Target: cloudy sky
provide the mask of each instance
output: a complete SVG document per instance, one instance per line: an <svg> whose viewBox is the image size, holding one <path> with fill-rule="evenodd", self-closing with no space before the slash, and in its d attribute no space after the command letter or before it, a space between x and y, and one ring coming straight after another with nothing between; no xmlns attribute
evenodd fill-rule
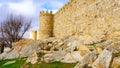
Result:
<svg viewBox="0 0 120 68"><path fill-rule="evenodd" d="M68 0L0 0L0 21L3 21L6 15L9 13L21 14L27 17L32 18L32 28L30 28L34 30L38 29L38 25L39 19L38 21L39 16L39 12L42 10L53 10L54 13L58 11L57 10L63 6Z"/></svg>

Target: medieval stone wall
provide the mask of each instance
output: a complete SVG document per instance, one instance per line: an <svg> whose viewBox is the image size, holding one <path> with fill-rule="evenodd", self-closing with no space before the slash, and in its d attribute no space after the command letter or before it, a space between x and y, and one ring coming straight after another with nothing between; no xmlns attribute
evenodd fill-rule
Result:
<svg viewBox="0 0 120 68"><path fill-rule="evenodd" d="M35 40L37 40L37 31L33 30L32 31L31 29L29 38Z"/></svg>
<svg viewBox="0 0 120 68"><path fill-rule="evenodd" d="M40 27L38 31L37 32L37 40L40 40L51 37L52 36L59 37L74 36L80 39L81 40L85 41L86 44L100 42L106 40L119 40L120 36L120 4L120 0L71 0L61 8L57 13L53 15L52 12L44 11L43 10L40 14ZM33 33L32 33L33 35L35 34Z"/></svg>
<svg viewBox="0 0 120 68"><path fill-rule="evenodd" d="M118 0L72 0L69 2L56 13L54 17L54 36L58 37L62 37L74 35L78 36L80 39L86 41L86 43L90 43L103 41L104 40L118 37L120 32L119 33L120 27L120 1Z"/></svg>

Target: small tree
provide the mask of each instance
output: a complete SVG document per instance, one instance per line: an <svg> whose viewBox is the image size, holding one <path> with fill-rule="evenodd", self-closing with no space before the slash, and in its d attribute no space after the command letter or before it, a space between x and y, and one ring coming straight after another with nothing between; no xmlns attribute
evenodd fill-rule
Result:
<svg viewBox="0 0 120 68"><path fill-rule="evenodd" d="M30 28L31 23L31 19L28 19L23 16L19 15L10 14L10 16L9 14L4 22L1 22L0 29L1 35L5 44L9 45L10 48L12 48L12 43L18 41L23 38L23 36Z"/></svg>

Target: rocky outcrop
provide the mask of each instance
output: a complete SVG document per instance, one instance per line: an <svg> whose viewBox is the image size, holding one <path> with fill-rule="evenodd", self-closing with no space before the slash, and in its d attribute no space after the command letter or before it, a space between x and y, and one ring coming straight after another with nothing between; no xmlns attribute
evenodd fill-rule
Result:
<svg viewBox="0 0 120 68"><path fill-rule="evenodd" d="M18 46L14 46L14 48L9 51L5 52L1 54L0 55L0 60L5 59L13 58L24 57L28 57L27 61L25 62L29 63L30 62L32 64L40 63L44 62L49 63L55 62L57 61L67 63L77 63L74 68L101 68L118 67L120 65L119 58L118 54L120 53L120 41L105 41L97 43L87 44L80 40L75 38L76 37L70 36L72 37L60 38L61 39L55 38L51 38L41 41L35 41L28 43L30 44ZM42 57L38 54L43 54L44 52L44 54Z"/></svg>
<svg viewBox="0 0 120 68"><path fill-rule="evenodd" d="M8 52L6 52L2 54L0 54L0 60L4 59L8 59L22 57L27 57L31 55L32 53L37 52L38 52L39 48L40 41L35 41L37 42L30 42L29 44L25 45L18 46L14 46L14 48Z"/></svg>
<svg viewBox="0 0 120 68"><path fill-rule="evenodd" d="M101 52L101 53L92 65L93 68L109 68L110 63L112 59L112 52L111 52L107 50L103 50L103 52Z"/></svg>
<svg viewBox="0 0 120 68"><path fill-rule="evenodd" d="M107 47L106 46L106 50L108 50L114 54L119 53L120 53L120 41L118 41L113 43Z"/></svg>
<svg viewBox="0 0 120 68"><path fill-rule="evenodd" d="M15 58L19 57L19 52L17 50L13 49L13 50L7 53L5 53L7 54L3 56L4 59L8 59Z"/></svg>
<svg viewBox="0 0 120 68"><path fill-rule="evenodd" d="M91 67L92 63L96 60L97 57L95 53L89 52L91 53L89 53L85 56L84 56L80 62L79 60L79 64L78 62L77 65L73 68L87 68Z"/></svg>
<svg viewBox="0 0 120 68"><path fill-rule="evenodd" d="M66 54L61 61L61 62L70 63L75 63L81 61L83 57L81 56L79 51L74 51L70 53L68 53Z"/></svg>
<svg viewBox="0 0 120 68"><path fill-rule="evenodd" d="M57 61L61 61L63 58L67 53L67 52L60 50L62 51L56 51L52 53L44 55L41 59L41 61L46 62L48 63Z"/></svg>
<svg viewBox="0 0 120 68"><path fill-rule="evenodd" d="M38 57L36 52L35 52L29 56L26 61L26 63L27 63L31 62L29 63L34 64L38 62Z"/></svg>
<svg viewBox="0 0 120 68"><path fill-rule="evenodd" d="M53 58L53 54L47 54L45 55L41 58L42 63L43 62L50 63L55 62L55 59Z"/></svg>
<svg viewBox="0 0 120 68"><path fill-rule="evenodd" d="M85 45L81 45L77 46L78 51L80 51L80 55L83 56L87 55L90 51L88 47Z"/></svg>

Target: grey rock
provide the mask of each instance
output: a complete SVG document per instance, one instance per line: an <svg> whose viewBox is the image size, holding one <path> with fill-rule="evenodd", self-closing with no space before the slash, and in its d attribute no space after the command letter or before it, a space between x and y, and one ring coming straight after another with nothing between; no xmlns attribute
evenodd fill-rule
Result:
<svg viewBox="0 0 120 68"><path fill-rule="evenodd" d="M96 44L96 46L101 46L106 47L112 44L114 42L112 41L108 41L110 40L106 41L105 41L101 43Z"/></svg>
<svg viewBox="0 0 120 68"><path fill-rule="evenodd" d="M26 57L32 54L33 53L38 51L38 49L39 41L37 41L33 43L28 45L29 46L26 46L22 47L21 51L20 52L20 57Z"/></svg>
<svg viewBox="0 0 120 68"><path fill-rule="evenodd" d="M75 63L82 60L83 57L81 56L79 51L73 51L75 52L68 53L65 55L61 61L61 62L70 63Z"/></svg>
<svg viewBox="0 0 120 68"><path fill-rule="evenodd" d="M27 57L31 55L31 54L35 52L39 52L39 49L40 41L35 41L37 42L31 42L27 45L15 46L13 49L8 52L6 52L0 55L0 60L4 59L8 59L22 57Z"/></svg>
<svg viewBox="0 0 120 68"><path fill-rule="evenodd" d="M4 59L8 59L15 58L19 57L19 52L14 49L15 50L13 50L5 55L4 58Z"/></svg>
<svg viewBox="0 0 120 68"><path fill-rule="evenodd" d="M119 53L120 53L120 41L118 41L113 43L107 47L106 46L106 50L108 50L114 54Z"/></svg>
<svg viewBox="0 0 120 68"><path fill-rule="evenodd" d="M85 55L81 61L79 61L79 64L78 62L74 68L91 68L91 66L94 61L97 57L95 53L90 52L90 54L89 52L86 56Z"/></svg>
<svg viewBox="0 0 120 68"><path fill-rule="evenodd" d="M4 52L8 52L12 50L11 49L10 47L5 47L4 50Z"/></svg>
<svg viewBox="0 0 120 68"><path fill-rule="evenodd" d="M36 52L32 54L27 58L26 62L28 63L31 62L29 63L34 64L38 62L38 57Z"/></svg>
<svg viewBox="0 0 120 68"><path fill-rule="evenodd" d="M4 58L7 54L5 51L4 53L0 54L0 60L3 60Z"/></svg>
<svg viewBox="0 0 120 68"><path fill-rule="evenodd" d="M91 53L89 53L82 59L81 63L84 64L91 64L95 61L97 57L95 53L89 52Z"/></svg>
<svg viewBox="0 0 120 68"><path fill-rule="evenodd" d="M63 58L67 53L66 52L61 50L62 51L55 51L52 53L44 55L41 59L41 61L43 61L49 63L62 60Z"/></svg>
<svg viewBox="0 0 120 68"><path fill-rule="evenodd" d="M109 51L105 49L103 51L98 57L92 65L93 68L109 68L110 63L112 59L112 52Z"/></svg>
<svg viewBox="0 0 120 68"><path fill-rule="evenodd" d="M68 53L66 51L62 50L58 51L54 51L53 53L53 57L55 61L61 61L59 60L63 59L63 57Z"/></svg>
<svg viewBox="0 0 120 68"><path fill-rule="evenodd" d="M48 63L55 62L54 57L53 59L53 54L45 54L41 59L41 61Z"/></svg>

